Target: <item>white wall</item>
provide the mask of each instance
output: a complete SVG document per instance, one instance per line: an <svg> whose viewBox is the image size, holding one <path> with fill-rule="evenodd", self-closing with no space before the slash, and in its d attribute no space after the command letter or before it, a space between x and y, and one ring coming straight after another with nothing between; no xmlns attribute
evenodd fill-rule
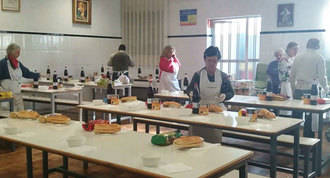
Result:
<svg viewBox="0 0 330 178"><path fill-rule="evenodd" d="M92 25L76 24L72 23L72 0L23 0L21 3L21 10L19 13L13 12L0 11L0 30L9 31L20 31L50 33L73 34L121 37L120 0L96 0L92 1ZM0 33L0 53L1 59L5 54L5 50L8 44L12 42L18 43L22 47L20 60L28 67L45 73L47 65L51 65L52 70L56 69L62 76L64 65L68 64L71 74L78 76L81 65L85 66L88 73L99 71L100 65L106 63L112 52L116 51L121 39L100 38L88 37L74 37L58 36L42 35L16 34Z"/></svg>
<svg viewBox="0 0 330 178"><path fill-rule="evenodd" d="M262 27L261 31L273 31L296 30L323 29L329 29L330 23L326 24L325 17L330 15L330 1L326 0L310 1L312 0L278 0L274 1L264 0L171 0L169 4L169 24L168 29L169 35L183 35L206 34L207 19L214 18L253 15L262 15ZM272 58L273 51L278 48L285 48L289 41L295 41L299 43L301 47L299 53L303 52L305 48L307 40L312 37L316 37L322 40L323 47L320 51L325 57L329 57L330 51L330 47L324 47L326 39L324 38L330 39L329 32L325 33L319 32L321 33L302 33L280 34L267 34L261 35L261 40L260 59L264 62L269 62ZM191 38L169 38L169 43L175 47L177 51L177 55L180 56L183 64L180 73L181 77L184 72L188 72L191 76L193 72L203 66L202 54L206 47L206 37L195 37ZM277 5L284 3L295 3L294 16L294 27L277 28ZM180 9L197 9L197 25L191 26L180 26L179 17L179 13Z"/></svg>

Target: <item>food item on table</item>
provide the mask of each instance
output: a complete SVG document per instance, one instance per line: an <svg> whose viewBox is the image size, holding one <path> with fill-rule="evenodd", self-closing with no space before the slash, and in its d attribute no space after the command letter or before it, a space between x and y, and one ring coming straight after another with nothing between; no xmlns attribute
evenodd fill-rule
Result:
<svg viewBox="0 0 330 178"><path fill-rule="evenodd" d="M223 112L223 109L219 106L214 104L210 104L212 105L209 105L209 112L217 112L215 113Z"/></svg>
<svg viewBox="0 0 330 178"><path fill-rule="evenodd" d="M155 145L165 146L168 145L172 144L175 139L180 137L183 135L178 131L174 132L170 132L161 134L159 134L152 136L151 143Z"/></svg>
<svg viewBox="0 0 330 178"><path fill-rule="evenodd" d="M108 80L104 78L102 78L97 81L97 86L105 88L108 86Z"/></svg>
<svg viewBox="0 0 330 178"><path fill-rule="evenodd" d="M247 110L244 108L243 108L239 110L238 114L240 117L245 116L247 116Z"/></svg>
<svg viewBox="0 0 330 178"><path fill-rule="evenodd" d="M152 110L160 110L161 106L162 105L158 102L152 102Z"/></svg>
<svg viewBox="0 0 330 178"><path fill-rule="evenodd" d="M272 119L276 118L276 117L275 113L268 111L270 110L265 109L261 109L257 111L257 114L258 118L263 118Z"/></svg>
<svg viewBox="0 0 330 178"><path fill-rule="evenodd" d="M200 106L199 109L199 115L208 115L209 109L207 106Z"/></svg>
<svg viewBox="0 0 330 178"><path fill-rule="evenodd" d="M9 118L17 118L17 112L10 112L9 114Z"/></svg>
<svg viewBox="0 0 330 178"><path fill-rule="evenodd" d="M269 113L266 113L265 118L269 119L273 119L277 117L276 116L275 113L271 112L267 112Z"/></svg>
<svg viewBox="0 0 330 178"><path fill-rule="evenodd" d="M118 124L95 124L94 127L94 133L97 134L112 134L120 131L121 130L121 126Z"/></svg>
<svg viewBox="0 0 330 178"><path fill-rule="evenodd" d="M264 100L262 101L266 100L266 94L262 94L264 93L256 95L258 96L259 100Z"/></svg>
<svg viewBox="0 0 330 178"><path fill-rule="evenodd" d="M39 122L44 123L63 124L69 124L69 123L71 119L67 116L60 114L49 114L51 115L47 115L39 117Z"/></svg>
<svg viewBox="0 0 330 178"><path fill-rule="evenodd" d="M129 97L124 97L120 99L122 103L123 102L126 102L137 101L137 97L135 96L127 96Z"/></svg>
<svg viewBox="0 0 330 178"><path fill-rule="evenodd" d="M181 104L173 101L166 101L164 102L163 103L164 108L165 107L174 108L180 108L181 106Z"/></svg>
<svg viewBox="0 0 330 178"><path fill-rule="evenodd" d="M110 99L110 103L113 105L118 105L120 102L119 98L114 97Z"/></svg>
<svg viewBox="0 0 330 178"><path fill-rule="evenodd" d="M257 111L257 116L261 118L266 116L265 115L269 112L267 109L266 109L261 109Z"/></svg>
<svg viewBox="0 0 330 178"><path fill-rule="evenodd" d="M0 99L11 98L13 97L13 95L11 91L5 92L7 91L0 91Z"/></svg>
<svg viewBox="0 0 330 178"><path fill-rule="evenodd" d="M202 137L196 136L183 136L179 138L174 140L173 144L179 148L185 148L200 147L203 143L204 139Z"/></svg>
<svg viewBox="0 0 330 178"><path fill-rule="evenodd" d="M249 121L252 122L256 122L258 117L257 113L253 113L255 114L252 114L252 116Z"/></svg>
<svg viewBox="0 0 330 178"><path fill-rule="evenodd" d="M10 118L25 119L35 119L39 118L40 115L37 112L28 110L21 110L23 111L15 112L11 112L9 115Z"/></svg>
<svg viewBox="0 0 330 178"><path fill-rule="evenodd" d="M107 120L101 120L97 119L99 120L91 120L87 122L89 123L83 123L82 126L84 130L89 131L93 131L94 129L95 124L109 124L109 121Z"/></svg>
<svg viewBox="0 0 330 178"><path fill-rule="evenodd" d="M277 101L283 101L287 100L287 97L281 95L273 94L272 95L272 100Z"/></svg>

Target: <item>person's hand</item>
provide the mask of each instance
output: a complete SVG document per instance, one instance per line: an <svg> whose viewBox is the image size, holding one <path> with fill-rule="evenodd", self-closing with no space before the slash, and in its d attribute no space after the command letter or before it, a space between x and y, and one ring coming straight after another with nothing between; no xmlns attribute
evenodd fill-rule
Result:
<svg viewBox="0 0 330 178"><path fill-rule="evenodd" d="M217 103L221 103L225 100L226 96L224 93L221 93L221 94L215 97Z"/></svg>

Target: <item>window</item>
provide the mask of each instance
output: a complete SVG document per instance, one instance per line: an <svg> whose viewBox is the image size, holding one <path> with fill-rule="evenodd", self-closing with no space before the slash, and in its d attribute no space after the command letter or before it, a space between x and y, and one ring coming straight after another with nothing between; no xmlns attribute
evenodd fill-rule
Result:
<svg viewBox="0 0 330 178"><path fill-rule="evenodd" d="M232 76L232 78L237 80L242 79L248 79L253 80L256 68L256 65L259 60L260 40L261 20L261 16L233 18L219 19L214 19L210 20L210 26L209 30L212 35L211 44L218 47L220 50L222 55L222 59L217 67L224 72Z"/></svg>

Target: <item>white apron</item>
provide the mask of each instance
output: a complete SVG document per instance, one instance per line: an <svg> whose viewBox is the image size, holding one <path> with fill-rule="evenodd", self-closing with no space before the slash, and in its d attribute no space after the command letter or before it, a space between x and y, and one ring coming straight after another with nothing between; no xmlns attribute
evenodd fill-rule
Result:
<svg viewBox="0 0 330 178"><path fill-rule="evenodd" d="M9 61L8 62L8 68L10 76L11 79L6 79L1 81L1 85L4 90L7 91L11 91L13 92L14 100L14 110L17 111L24 110L24 106L22 97L21 92L21 87L22 75L23 75L21 70L20 67L20 65L17 69L13 69Z"/></svg>
<svg viewBox="0 0 330 178"><path fill-rule="evenodd" d="M167 72L163 71L161 71L160 86L160 91L165 90L172 92L176 91L180 91L179 83L177 79L177 77L179 70L179 64L174 62L172 58L169 60L173 61L170 63L172 64L174 68L174 72L172 73Z"/></svg>
<svg viewBox="0 0 330 178"><path fill-rule="evenodd" d="M215 80L214 82L210 82L207 75L207 70L203 69L200 74L200 96L201 98L200 105L215 104L222 106L224 104L219 104L215 99L215 97L220 95L222 80L221 72L217 69L215 75ZM222 131L218 129L214 129L201 126L191 126L190 130L190 134L195 136L199 136L203 137L205 141L212 143L220 143L222 138Z"/></svg>

